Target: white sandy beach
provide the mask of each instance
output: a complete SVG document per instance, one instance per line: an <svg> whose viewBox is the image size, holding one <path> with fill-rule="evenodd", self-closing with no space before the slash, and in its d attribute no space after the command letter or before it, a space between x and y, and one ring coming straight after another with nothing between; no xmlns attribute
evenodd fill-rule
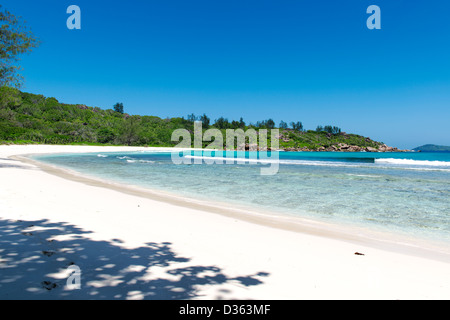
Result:
<svg viewBox="0 0 450 320"><path fill-rule="evenodd" d="M262 218L255 218L194 205L187 206L180 202L127 192L101 184L86 183L83 179L69 179L29 163L9 158L13 156L37 153L151 150L151 148L70 146L0 146L0 299L305 299L450 299L450 255L415 246L383 245L383 241L372 241L362 235L352 235L306 225L289 228L286 222L280 223ZM67 290L67 267L76 264L81 270L81 290Z"/></svg>

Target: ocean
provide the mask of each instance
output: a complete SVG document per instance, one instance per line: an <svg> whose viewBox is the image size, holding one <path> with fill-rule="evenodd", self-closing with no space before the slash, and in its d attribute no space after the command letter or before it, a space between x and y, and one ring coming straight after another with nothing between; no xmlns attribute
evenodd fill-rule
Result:
<svg viewBox="0 0 450 320"><path fill-rule="evenodd" d="M221 202L233 206L284 216L305 218L330 223L344 224L413 237L434 240L450 245L450 153L385 153L301 152L278 152L279 162L278 173L271 175L261 175L261 168L269 166L274 161L222 164L206 164L211 157L218 159L233 157L239 160L260 157L259 152L216 152L205 154L200 151L190 151L184 159L196 160L202 164L174 164L170 152L145 152L40 155L32 157L37 160L92 176L121 183L167 192L185 197L204 201Z"/></svg>

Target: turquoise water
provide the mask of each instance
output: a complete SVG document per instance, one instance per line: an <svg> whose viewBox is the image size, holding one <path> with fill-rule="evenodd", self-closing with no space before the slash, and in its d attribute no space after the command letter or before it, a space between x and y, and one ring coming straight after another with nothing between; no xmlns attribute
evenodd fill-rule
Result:
<svg viewBox="0 0 450 320"><path fill-rule="evenodd" d="M254 162L245 164L173 164L170 153L140 152L82 154L39 156L34 159L75 170L79 172L122 183L166 191L202 200L220 201L267 211L277 214L299 216L322 221L344 223L386 231L443 241L450 244L450 153L351 153L329 152L279 152L279 171L273 175L261 175L261 168L271 165ZM186 159L199 161L203 156L223 157L230 156L245 159L260 156L255 152L220 152L207 155L197 152L190 153Z"/></svg>

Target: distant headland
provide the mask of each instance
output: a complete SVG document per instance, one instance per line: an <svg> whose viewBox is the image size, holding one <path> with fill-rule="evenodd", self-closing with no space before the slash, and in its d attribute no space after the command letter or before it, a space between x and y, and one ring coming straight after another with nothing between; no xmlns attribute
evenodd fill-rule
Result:
<svg viewBox="0 0 450 320"><path fill-rule="evenodd" d="M425 144L427 145L420 146L413 149L413 151L424 152L450 152L450 146L443 146L431 144Z"/></svg>

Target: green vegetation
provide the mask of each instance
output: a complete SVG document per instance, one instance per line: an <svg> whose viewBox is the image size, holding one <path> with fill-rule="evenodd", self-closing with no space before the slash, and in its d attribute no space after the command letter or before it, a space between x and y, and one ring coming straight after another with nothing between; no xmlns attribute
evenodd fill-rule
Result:
<svg viewBox="0 0 450 320"><path fill-rule="evenodd" d="M29 52L34 48L38 46L38 42L31 32L24 27L21 20L0 6L0 86L7 86L20 87L23 81L22 76L18 73L21 68L17 64L19 60L19 55Z"/></svg>
<svg viewBox="0 0 450 320"><path fill-rule="evenodd" d="M181 118L163 119L151 116L132 116L111 110L103 110L97 107L88 107L84 105L72 105L60 103L54 98L47 98L41 95L25 93L13 88L4 87L0 89L0 143L23 143L68 144L94 144L127 145L171 146L176 144L170 142L172 131L178 128L185 128L192 131L192 123Z"/></svg>
<svg viewBox="0 0 450 320"><path fill-rule="evenodd" d="M191 132L193 142L194 121L202 121L203 130L210 128L219 129L225 138L226 129L270 129L275 127L275 122L271 119L247 125L241 117L239 121L233 121L220 117L212 125L210 118L205 114L199 117L192 114L186 118L178 118L162 119L155 116L132 116L124 112L124 105L118 102L113 109L104 110L97 107L89 107L81 104L75 105L61 103L54 98L22 92L17 89L3 86L0 90L0 143L82 144L103 145L164 146L168 147L175 146L179 142L172 142L171 138L173 130L183 128ZM342 144L378 148L382 144L358 135L344 133L338 128L329 126L331 130L326 130L327 126L321 131L304 131L301 122L292 122L292 129L287 127L286 123L282 122L279 139L281 149L304 148L315 150L322 148L328 148ZM270 146L271 135L268 131L268 146ZM204 142L205 148L211 142Z"/></svg>
<svg viewBox="0 0 450 320"><path fill-rule="evenodd" d="M114 111L122 114L124 113L124 108L123 103L116 103L114 106Z"/></svg>
<svg viewBox="0 0 450 320"><path fill-rule="evenodd" d="M450 152L450 146L442 146L430 144L427 144L413 149L414 151L429 152Z"/></svg>
<svg viewBox="0 0 450 320"><path fill-rule="evenodd" d="M345 145L352 146L357 146L363 149L368 147L376 149L379 149L382 143L375 141L363 136L355 134L349 134L342 132L334 134L324 131L315 131L311 130L305 131L299 131L291 129L280 130L281 137L280 142L280 148L285 149L323 150L322 148L326 149L329 151L338 151L333 146ZM352 151L360 151L362 150L356 149Z"/></svg>

